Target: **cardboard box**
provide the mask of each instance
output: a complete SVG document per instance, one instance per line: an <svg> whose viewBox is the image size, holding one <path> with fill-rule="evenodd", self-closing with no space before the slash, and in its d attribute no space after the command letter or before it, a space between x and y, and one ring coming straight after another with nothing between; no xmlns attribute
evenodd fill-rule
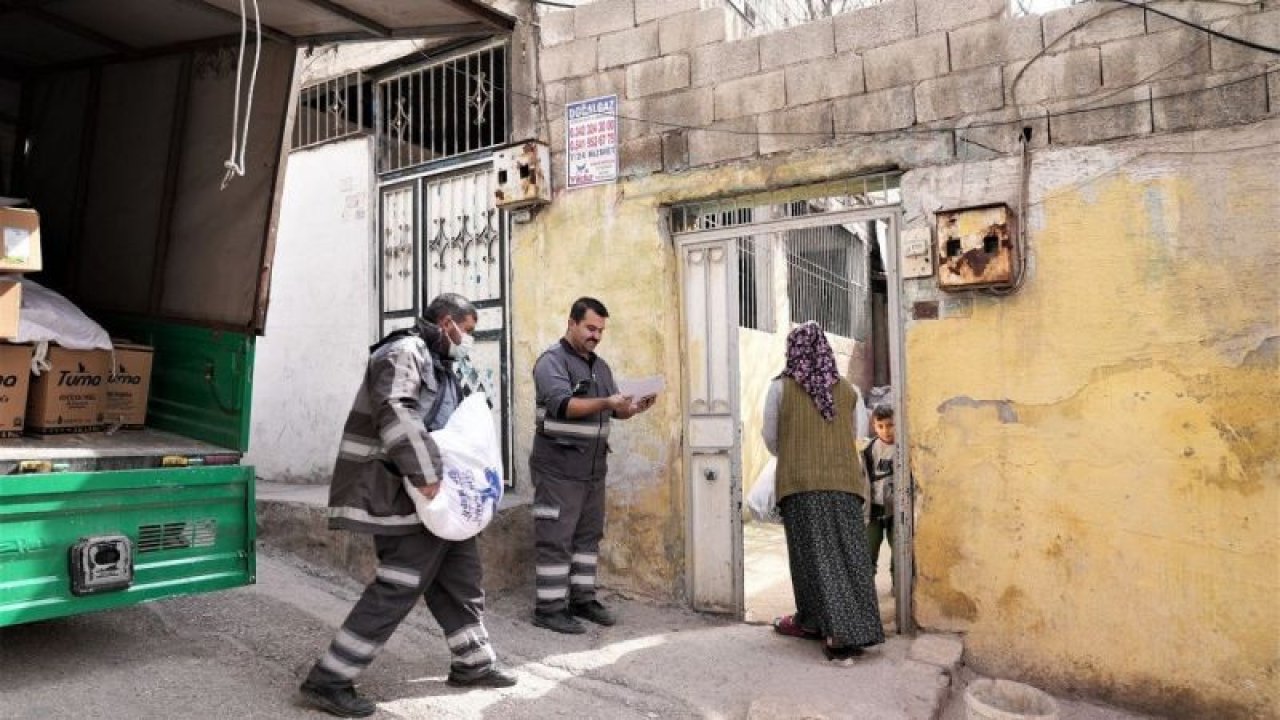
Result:
<svg viewBox="0 0 1280 720"><path fill-rule="evenodd" d="M107 424L127 429L141 429L145 423L154 348L142 345L114 342L116 366L107 379L106 403L104 411L104 419Z"/></svg>
<svg viewBox="0 0 1280 720"><path fill-rule="evenodd" d="M26 412L31 372L30 364L33 348L28 345L0 344L0 438L18 437L22 434Z"/></svg>
<svg viewBox="0 0 1280 720"><path fill-rule="evenodd" d="M0 280L0 338L11 338L17 335L18 331L22 294L22 286L20 282L9 280Z"/></svg>
<svg viewBox="0 0 1280 720"><path fill-rule="evenodd" d="M0 272L35 272L42 270L39 217L35 210L10 207L0 208Z"/></svg>
<svg viewBox="0 0 1280 720"><path fill-rule="evenodd" d="M110 353L99 350L83 351L50 346L48 358L52 368L31 380L26 424L29 431L39 434L56 434L101 431L104 425L103 410L110 366Z"/></svg>

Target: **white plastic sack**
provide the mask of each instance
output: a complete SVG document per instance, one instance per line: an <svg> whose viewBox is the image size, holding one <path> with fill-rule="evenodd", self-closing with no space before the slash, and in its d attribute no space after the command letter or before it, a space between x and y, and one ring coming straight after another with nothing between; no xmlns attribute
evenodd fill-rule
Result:
<svg viewBox="0 0 1280 720"><path fill-rule="evenodd" d="M405 478L404 483L422 521L429 531L440 538L453 541L464 540L481 532L491 521L503 494L503 475L501 447L484 392L474 392L460 404L442 429L429 433L439 449L442 465L439 491L430 501Z"/></svg>
<svg viewBox="0 0 1280 720"><path fill-rule="evenodd" d="M109 333L63 296L22 276L22 296L17 335L11 341L19 343L55 343L65 348L75 350L112 349Z"/></svg>
<svg viewBox="0 0 1280 720"><path fill-rule="evenodd" d="M747 498L748 507L754 519L763 522L781 523L781 517L776 504L776 458L770 458L758 476Z"/></svg>

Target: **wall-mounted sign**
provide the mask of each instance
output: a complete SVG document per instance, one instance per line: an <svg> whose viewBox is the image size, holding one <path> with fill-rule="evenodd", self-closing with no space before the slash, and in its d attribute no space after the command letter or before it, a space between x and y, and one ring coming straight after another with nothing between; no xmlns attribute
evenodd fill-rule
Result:
<svg viewBox="0 0 1280 720"><path fill-rule="evenodd" d="M618 174L618 103L616 94L571 103L566 106L566 135L567 187L571 189L615 181Z"/></svg>

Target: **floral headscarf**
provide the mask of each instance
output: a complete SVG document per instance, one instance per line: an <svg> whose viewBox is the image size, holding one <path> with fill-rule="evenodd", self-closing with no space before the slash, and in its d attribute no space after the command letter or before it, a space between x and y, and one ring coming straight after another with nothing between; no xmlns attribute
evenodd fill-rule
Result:
<svg viewBox="0 0 1280 720"><path fill-rule="evenodd" d="M791 377L807 392L826 421L833 421L836 414L832 389L839 377L833 352L820 326L815 322L809 321L793 329L787 337L786 367L780 375Z"/></svg>

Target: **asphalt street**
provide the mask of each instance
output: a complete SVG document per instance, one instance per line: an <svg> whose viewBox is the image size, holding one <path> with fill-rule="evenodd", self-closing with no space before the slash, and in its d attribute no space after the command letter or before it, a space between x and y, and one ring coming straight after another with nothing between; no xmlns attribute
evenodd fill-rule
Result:
<svg viewBox="0 0 1280 720"><path fill-rule="evenodd" d="M362 691L379 704L379 718L483 719L488 718L651 720L658 718L795 718L924 720L948 711L948 677L943 667L911 658L912 640L898 636L851 667L831 667L813 642L777 636L764 626L729 622L671 607L614 596L606 598L623 619L615 628L597 628L582 636L562 636L532 627L528 621L529 597L490 597L488 626L499 657L521 678L517 687L501 690L459 690L444 685L449 657L437 626L422 606L413 612L359 683ZM357 596L360 586L348 577L304 563L291 556L265 549L259 556L259 585L219 593L175 599L109 612L0 629L0 717L5 720L235 718L327 718L301 705L295 689ZM1133 716L1108 711L1062 716L1066 718L1127 718Z"/></svg>

